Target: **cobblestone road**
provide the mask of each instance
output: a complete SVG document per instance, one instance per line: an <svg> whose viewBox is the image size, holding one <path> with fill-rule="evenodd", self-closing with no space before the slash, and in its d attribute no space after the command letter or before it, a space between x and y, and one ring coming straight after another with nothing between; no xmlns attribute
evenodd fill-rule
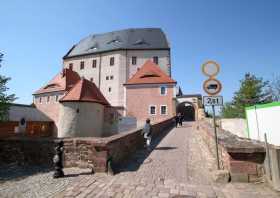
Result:
<svg viewBox="0 0 280 198"><path fill-rule="evenodd" d="M56 180L51 179L52 173L50 172L42 173L16 180L12 178L8 181L0 183L0 197L75 197L79 198L86 197L175 197L193 197L246 198L250 197L259 198L267 197L272 198L280 197L280 195L273 191L264 184L231 183L224 185L218 185L213 183L210 178L210 173L215 167L215 159L211 158L205 146L191 123L185 123L183 127L174 129L161 138L153 141L153 151L150 153L145 150L140 150L127 162L125 166L118 167L119 173L114 176L103 174L97 174L93 175L87 174L90 170L83 170L82 174L80 169L65 169L68 177Z"/></svg>

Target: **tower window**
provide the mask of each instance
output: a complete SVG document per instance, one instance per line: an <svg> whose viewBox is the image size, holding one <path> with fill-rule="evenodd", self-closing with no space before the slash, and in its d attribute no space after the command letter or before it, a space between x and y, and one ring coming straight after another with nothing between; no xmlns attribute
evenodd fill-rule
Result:
<svg viewBox="0 0 280 198"><path fill-rule="evenodd" d="M47 103L51 102L50 101L50 96L47 96Z"/></svg>
<svg viewBox="0 0 280 198"><path fill-rule="evenodd" d="M114 77L112 76L110 76L110 80L113 80Z"/></svg>
<svg viewBox="0 0 280 198"><path fill-rule="evenodd" d="M156 106L152 105L149 107L149 114L152 115L156 115Z"/></svg>
<svg viewBox="0 0 280 198"><path fill-rule="evenodd" d="M136 65L137 63L137 58L138 57L134 56L132 58L132 65Z"/></svg>
<svg viewBox="0 0 280 198"><path fill-rule="evenodd" d="M112 88L110 86L108 89L108 92L111 92L112 90Z"/></svg>
<svg viewBox="0 0 280 198"><path fill-rule="evenodd" d="M69 69L72 70L73 70L73 63L69 63Z"/></svg>
<svg viewBox="0 0 280 198"><path fill-rule="evenodd" d="M106 80L109 80L109 76L106 76Z"/></svg>
<svg viewBox="0 0 280 198"><path fill-rule="evenodd" d="M167 88L165 86L161 86L160 89L160 95L166 95L167 93Z"/></svg>
<svg viewBox="0 0 280 198"><path fill-rule="evenodd" d="M42 103L42 98L40 96L39 101L39 103Z"/></svg>
<svg viewBox="0 0 280 198"><path fill-rule="evenodd" d="M57 102L59 97L58 96L57 94L55 97L55 101Z"/></svg>
<svg viewBox="0 0 280 198"><path fill-rule="evenodd" d="M165 105L161 105L161 110L160 108L161 112L161 115L167 115L167 106Z"/></svg>
<svg viewBox="0 0 280 198"><path fill-rule="evenodd" d="M80 70L83 70L84 68L84 61L81 61L80 64Z"/></svg>
<svg viewBox="0 0 280 198"><path fill-rule="evenodd" d="M114 57L111 57L110 60L110 66L113 66L114 64Z"/></svg>
<svg viewBox="0 0 280 198"><path fill-rule="evenodd" d="M95 68L96 68L97 62L95 58L92 63L92 67Z"/></svg>
<svg viewBox="0 0 280 198"><path fill-rule="evenodd" d="M154 56L153 58L153 62L156 64L158 64L158 56Z"/></svg>

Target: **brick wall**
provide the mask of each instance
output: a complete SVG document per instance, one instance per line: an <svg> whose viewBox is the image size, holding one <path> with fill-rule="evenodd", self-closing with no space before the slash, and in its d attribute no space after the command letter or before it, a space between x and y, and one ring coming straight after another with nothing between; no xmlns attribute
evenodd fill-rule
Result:
<svg viewBox="0 0 280 198"><path fill-rule="evenodd" d="M128 132L108 137L100 138L66 138L62 139L64 143L64 161L65 167L87 167L92 164L94 165L94 170L98 172L105 172L107 169L107 162L110 158L113 163L117 165L134 153L136 149L142 146L144 141L140 131L143 129L136 129ZM15 137L13 138L0 139L0 165L14 163L21 165L47 165L52 166L52 159L54 155L54 150L55 142L59 139L35 138ZM159 123L157 123L152 126L153 136L157 136L169 128L174 126L172 118Z"/></svg>
<svg viewBox="0 0 280 198"><path fill-rule="evenodd" d="M133 86L126 86L126 98L127 102L126 106L127 116L137 117L138 126L144 123L147 118L150 118L152 123L158 122L169 118L174 116L175 114L174 104L173 103L174 85L167 85L167 94L162 96L160 93L160 85L137 85ZM167 105L167 114L162 116L160 112L161 105ZM156 115L150 115L149 108L152 105L156 106Z"/></svg>
<svg viewBox="0 0 280 198"><path fill-rule="evenodd" d="M246 181L248 182L262 175L260 168L263 164L265 156L265 150L262 144L258 142L243 138L239 138L239 137L224 130L218 129L218 140L219 156L221 169L225 169L229 171L231 175L231 179L235 181ZM205 121L200 121L199 123L200 127L199 132L204 141L207 145L212 155L216 158L216 150L214 134L214 130L210 123Z"/></svg>

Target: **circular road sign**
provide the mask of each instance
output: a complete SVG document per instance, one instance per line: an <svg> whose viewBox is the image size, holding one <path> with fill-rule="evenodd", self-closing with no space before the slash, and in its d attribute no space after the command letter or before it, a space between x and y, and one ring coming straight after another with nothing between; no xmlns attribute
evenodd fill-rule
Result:
<svg viewBox="0 0 280 198"><path fill-rule="evenodd" d="M207 80L203 83L203 88L206 93L210 95L216 95L221 92L222 87L221 83L216 79L211 78Z"/></svg>
<svg viewBox="0 0 280 198"><path fill-rule="evenodd" d="M207 76L211 78L215 76L219 73L220 69L220 65L214 61L209 61L205 62L202 66L202 72Z"/></svg>

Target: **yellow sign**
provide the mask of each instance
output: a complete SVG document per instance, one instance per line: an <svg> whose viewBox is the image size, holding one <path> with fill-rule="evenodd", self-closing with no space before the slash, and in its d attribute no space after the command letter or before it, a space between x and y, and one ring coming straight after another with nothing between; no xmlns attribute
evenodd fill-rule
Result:
<svg viewBox="0 0 280 198"><path fill-rule="evenodd" d="M212 78L210 78L203 83L203 88L206 93L212 96L215 95L216 95L221 92L222 87L221 83L216 79Z"/></svg>
<svg viewBox="0 0 280 198"><path fill-rule="evenodd" d="M205 62L202 66L202 72L207 76L211 78L215 77L219 72L220 70L220 65L214 61L209 61Z"/></svg>

